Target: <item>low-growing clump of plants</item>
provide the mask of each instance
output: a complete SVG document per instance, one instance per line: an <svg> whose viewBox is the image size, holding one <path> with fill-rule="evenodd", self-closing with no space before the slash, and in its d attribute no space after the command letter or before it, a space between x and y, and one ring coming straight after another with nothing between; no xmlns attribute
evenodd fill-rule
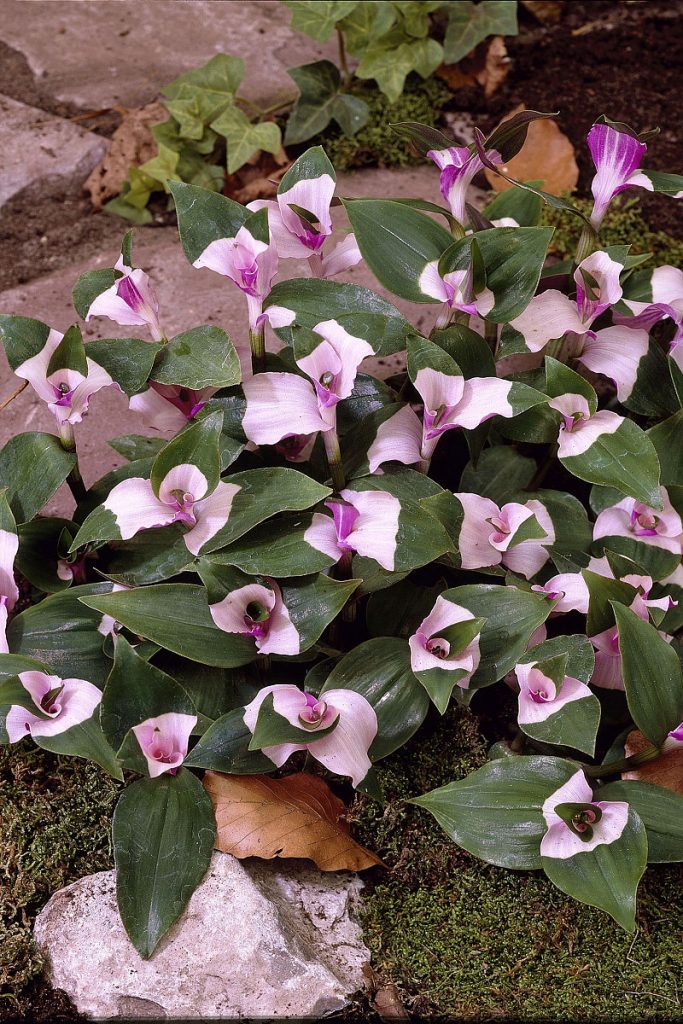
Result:
<svg viewBox="0 0 683 1024"><path fill-rule="evenodd" d="M20 432L0 451L0 615L0 740L14 744L28 737L45 750L92 760L125 785L113 815L113 837L121 918L136 949L149 957L205 874L214 845L240 856L308 856L326 870L369 867L379 860L352 840L341 803L324 778L383 801L374 765L416 735L428 714L444 714L454 702L493 714L510 690L517 696L514 742L496 736L485 766L411 801L432 814L457 845L490 863L519 870L542 869L555 886L634 929L637 886L647 864L683 860L683 795L629 776L683 741L683 675L676 635L683 624L683 464L683 272L599 240L602 222L613 196L630 187L681 197L683 176L647 171L645 137L601 116L587 137L595 168L591 215L510 176L503 168L523 144L529 122L549 115L525 110L466 148L419 124L397 125L438 167L443 201L335 198L335 171L321 147L309 148L283 177L275 200L242 205L196 185L172 183L182 244L189 263L227 278L246 296L249 348L217 325L198 325L169 338L151 280L134 264L130 232L114 268L85 273L73 288L74 307L83 322L102 317L148 336L84 341L78 324L62 333L38 320L3 314L0 329L10 366L54 414L56 433ZM157 435L127 434L110 442L129 462L86 488L79 471L77 434L86 433L91 396L108 387L127 394L132 415ZM542 201L581 218L582 230L574 261L548 262L552 228L538 225ZM432 330L419 330L389 300L366 288L332 279L363 261L390 294L434 312ZM468 184L484 165L514 185L482 212L468 204ZM41 517L39 512L66 480L77 506L71 518ZM386 382L367 370L381 357L406 352L405 369ZM39 598L21 612L16 573ZM308 277L288 277L290 259L308 262ZM331 213L336 205L346 232L334 237Z"/></svg>
<svg viewBox="0 0 683 1024"><path fill-rule="evenodd" d="M363 128L386 124L386 105L399 102L410 75L418 81L428 81L440 65L456 64L488 36L517 34L517 0L417 0L385 0L381 3L368 3L357 0L282 0L292 12L292 29L322 44L336 35L338 42L338 64L326 59L291 68L289 73L298 92L263 109L238 94L245 68L243 59L223 53L216 54L205 65L182 74L162 90L169 119L151 129L159 152L139 167L131 167L121 194L106 204L106 210L143 225L154 219L148 205L153 195L165 192L174 204L169 182L180 181L223 192L226 180L261 152L277 154L283 144L293 147L329 130L351 143ZM368 86L375 86L382 98L379 114L373 111Z"/></svg>

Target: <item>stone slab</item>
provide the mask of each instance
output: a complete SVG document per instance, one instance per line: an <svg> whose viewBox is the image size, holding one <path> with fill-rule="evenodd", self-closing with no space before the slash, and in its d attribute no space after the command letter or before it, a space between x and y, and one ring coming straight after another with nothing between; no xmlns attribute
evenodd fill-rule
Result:
<svg viewBox="0 0 683 1024"><path fill-rule="evenodd" d="M51 183L68 184L80 188L84 179L103 158L109 145L108 140L64 119L52 116L43 111L16 101L0 94L0 207L12 197L27 187L40 182L42 187L49 188Z"/></svg>
<svg viewBox="0 0 683 1024"><path fill-rule="evenodd" d="M183 916L164 938L150 960L143 960L128 940L116 909L115 872L109 871L88 876L54 894L36 920L34 937L49 961L51 984L65 991L81 1013L94 1018L158 1019L315 1018L342 1008L364 985L363 968L371 958L353 914L360 901L361 880L345 873L324 873L301 862L240 861L228 854L214 853L208 874L193 895Z"/></svg>
<svg viewBox="0 0 683 1024"><path fill-rule="evenodd" d="M134 262L149 273L158 295L161 321L169 337L200 324L216 324L227 331L243 356L248 354L248 328L245 303L239 290L229 281L206 269L197 271L186 262L175 227L135 229ZM109 244L95 260L83 261L0 294L0 312L37 318L64 332L77 318L71 302L71 289L78 276L87 270L113 266L119 254ZM81 470L87 486L124 461L106 444L109 439L125 433L150 433L128 409L127 397L111 388L99 392L92 399L88 416L76 431ZM436 168L425 166L404 170L371 170L339 175L337 193L350 197L418 197L434 202L440 201ZM29 387L5 410L0 411L0 448L17 432L32 430L54 431L53 417ZM393 302L422 333L430 333L439 305L406 303L384 291L366 265L359 265L335 280L346 280L375 290ZM130 336L134 329L120 327L103 318L82 326L85 339ZM399 355L365 361L362 368L384 378L404 367L403 356ZM44 510L49 514L69 515L74 507L70 493L64 485ZM0 345L0 402L18 386ZM289 259L282 263L284 277L308 276L308 267ZM335 222L342 223L345 216L339 208L332 211ZM483 193L473 190L473 201L480 203ZM268 346L275 349L277 341L272 335Z"/></svg>
<svg viewBox="0 0 683 1024"><path fill-rule="evenodd" d="M335 40L322 45L291 31L289 9L275 0L95 0L1 0L0 39L25 55L40 87L56 99L90 110L119 105L130 107L141 106L155 98L161 88L181 73L204 63L220 51L245 58L247 66L241 92L256 102L268 103L281 96L297 94L286 68L335 55Z"/></svg>

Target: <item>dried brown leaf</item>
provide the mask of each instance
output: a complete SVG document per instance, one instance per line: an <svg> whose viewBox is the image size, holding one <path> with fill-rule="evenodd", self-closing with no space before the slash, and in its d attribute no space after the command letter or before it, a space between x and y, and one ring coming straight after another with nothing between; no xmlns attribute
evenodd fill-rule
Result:
<svg viewBox="0 0 683 1024"><path fill-rule="evenodd" d="M378 857L354 841L344 817L347 810L343 802L334 795L322 779L307 773L298 773L278 780L265 775L249 776L232 776L208 771L204 778L204 786L214 805L217 827L216 848L242 859L253 856L269 860L275 857L311 859L323 871L351 870L358 871L384 863Z"/></svg>
<svg viewBox="0 0 683 1024"><path fill-rule="evenodd" d="M502 36L494 36L489 42L486 52L484 66L476 75L476 79L483 88L485 97L489 98L506 79L510 66L510 62L504 40Z"/></svg>
<svg viewBox="0 0 683 1024"><path fill-rule="evenodd" d="M505 172L521 181L540 180L545 183L541 186L546 192L557 195L563 192L572 192L577 185L579 172L574 153L574 147L552 119L540 119L530 123L527 138L520 152L502 167ZM511 183L487 168L485 174L490 186L498 193L512 187ZM504 120L525 109L521 104L509 113Z"/></svg>
<svg viewBox="0 0 683 1024"><path fill-rule="evenodd" d="M563 0L521 0L523 6L541 23L555 23L559 21L562 14Z"/></svg>
<svg viewBox="0 0 683 1024"><path fill-rule="evenodd" d="M99 210L108 199L120 193L131 166L138 166L156 155L158 147L149 127L167 120L168 115L164 107L157 101L140 109L130 110L125 113L121 123L112 136L111 144L103 160L91 173L84 184L84 189L90 193L93 207Z"/></svg>
<svg viewBox="0 0 683 1024"><path fill-rule="evenodd" d="M392 984L388 984L378 988L374 995L373 1006L376 1011L382 1020L409 1020L410 1016L401 999L399 991L396 985Z"/></svg>
<svg viewBox="0 0 683 1024"><path fill-rule="evenodd" d="M279 182L293 162L288 156L283 147L275 155L259 151L241 168L235 173L227 177L224 193L242 204L258 199L267 199L275 196Z"/></svg>
<svg viewBox="0 0 683 1024"><path fill-rule="evenodd" d="M683 795L683 746L666 752L654 761L644 763L634 770L623 774L623 778L627 780L633 779L658 785ZM628 735L625 745L626 756L632 756L650 748L651 744L641 732L634 730Z"/></svg>

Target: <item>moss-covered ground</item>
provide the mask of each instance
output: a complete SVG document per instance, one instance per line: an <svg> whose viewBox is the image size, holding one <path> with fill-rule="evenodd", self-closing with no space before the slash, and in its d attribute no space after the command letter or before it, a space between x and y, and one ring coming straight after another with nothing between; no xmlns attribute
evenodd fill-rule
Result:
<svg viewBox="0 0 683 1024"><path fill-rule="evenodd" d="M375 968L384 982L397 984L407 1006L421 1016L475 1020L500 1018L529 1021L680 1021L683 1017L683 865L649 867L639 890L638 930L635 936L622 932L606 914L576 903L553 887L540 872L512 872L484 865L452 844L427 812L407 804L405 799L466 775L485 761L485 748L475 716L454 708L378 768L388 801L386 809L362 797L356 809L356 836L382 856L390 870L370 883L366 894L363 925Z"/></svg>

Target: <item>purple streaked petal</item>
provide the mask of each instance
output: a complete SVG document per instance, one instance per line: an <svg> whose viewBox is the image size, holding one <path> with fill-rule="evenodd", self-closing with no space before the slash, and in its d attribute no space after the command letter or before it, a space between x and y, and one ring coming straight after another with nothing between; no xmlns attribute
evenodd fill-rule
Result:
<svg viewBox="0 0 683 1024"><path fill-rule="evenodd" d="M158 318L158 301L147 274L138 268L134 270L124 270L124 275L111 286L94 299L85 318L86 322L97 316L104 316L123 326L148 326L153 339L158 342L163 337Z"/></svg>
<svg viewBox="0 0 683 1024"><path fill-rule="evenodd" d="M605 124L594 124L587 137L588 146L597 172L590 186L595 202L590 222L598 228L613 196L631 185L636 185L653 190L652 183L643 175L637 173L644 155L648 147L627 133L621 132Z"/></svg>
<svg viewBox="0 0 683 1024"><path fill-rule="evenodd" d="M337 539L338 546L343 550L353 550L347 542L347 538L354 528L359 517L360 513L356 507L348 502L336 500L329 500L324 503L332 513Z"/></svg>
<svg viewBox="0 0 683 1024"><path fill-rule="evenodd" d="M301 179L285 192L278 194L277 201L284 226L309 252L317 252L321 247L326 237L331 234L332 228L330 209L336 183L328 173L315 178ZM314 228L295 211L292 206L298 207L313 215L319 226Z"/></svg>

